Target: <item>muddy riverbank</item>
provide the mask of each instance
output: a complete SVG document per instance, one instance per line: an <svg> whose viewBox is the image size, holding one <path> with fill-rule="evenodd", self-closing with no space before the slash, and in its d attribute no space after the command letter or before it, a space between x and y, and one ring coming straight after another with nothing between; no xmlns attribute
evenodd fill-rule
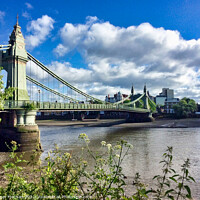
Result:
<svg viewBox="0 0 200 200"><path fill-rule="evenodd" d="M193 118L189 119L168 119L156 120L153 122L133 123L128 123L123 119L117 119L97 120L93 120L77 121L57 120L37 120L36 123L40 126L68 126L87 127L115 127L144 128L185 128L200 127L200 118Z"/></svg>

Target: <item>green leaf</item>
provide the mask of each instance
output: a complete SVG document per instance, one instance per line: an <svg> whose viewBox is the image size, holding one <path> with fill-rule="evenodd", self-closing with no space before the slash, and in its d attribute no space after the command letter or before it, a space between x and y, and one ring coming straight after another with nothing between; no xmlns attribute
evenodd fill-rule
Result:
<svg viewBox="0 0 200 200"><path fill-rule="evenodd" d="M167 190L165 193L165 196L170 193L174 191L174 189L169 189L171 190Z"/></svg>
<svg viewBox="0 0 200 200"><path fill-rule="evenodd" d="M169 187L170 187L170 184L168 183L162 183L165 185Z"/></svg>
<svg viewBox="0 0 200 200"><path fill-rule="evenodd" d="M52 162L51 165L52 168L55 164L55 162Z"/></svg>
<svg viewBox="0 0 200 200"><path fill-rule="evenodd" d="M178 174L172 176L173 178L181 175Z"/></svg>
<svg viewBox="0 0 200 200"><path fill-rule="evenodd" d="M42 184L45 184L45 180L43 176L42 178L41 176Z"/></svg>
<svg viewBox="0 0 200 200"><path fill-rule="evenodd" d="M187 191L188 194L185 196L190 199L192 198L191 195L191 191L189 186L185 185L184 186L184 187Z"/></svg>
<svg viewBox="0 0 200 200"><path fill-rule="evenodd" d="M153 180L157 178L157 177L161 177L158 175L157 175L153 177Z"/></svg>
<svg viewBox="0 0 200 200"><path fill-rule="evenodd" d="M169 177L169 179L170 179L177 183L177 180L173 177Z"/></svg>
<svg viewBox="0 0 200 200"><path fill-rule="evenodd" d="M147 194L146 193L146 188L145 190L144 188L140 190L140 193L143 195Z"/></svg>
<svg viewBox="0 0 200 200"><path fill-rule="evenodd" d="M153 189L146 191L146 194L151 193L158 193L154 190Z"/></svg>
<svg viewBox="0 0 200 200"><path fill-rule="evenodd" d="M188 177L188 169L186 169L186 177Z"/></svg>
<svg viewBox="0 0 200 200"><path fill-rule="evenodd" d="M183 184L181 183L179 183L178 186L179 189L183 187Z"/></svg>
<svg viewBox="0 0 200 200"><path fill-rule="evenodd" d="M171 168L170 168L171 171L175 173L177 172L173 169Z"/></svg>
<svg viewBox="0 0 200 200"><path fill-rule="evenodd" d="M168 198L174 200L174 197L170 195L168 195Z"/></svg>
<svg viewBox="0 0 200 200"><path fill-rule="evenodd" d="M194 182L196 182L194 178L190 176L188 176L189 178L190 179Z"/></svg>

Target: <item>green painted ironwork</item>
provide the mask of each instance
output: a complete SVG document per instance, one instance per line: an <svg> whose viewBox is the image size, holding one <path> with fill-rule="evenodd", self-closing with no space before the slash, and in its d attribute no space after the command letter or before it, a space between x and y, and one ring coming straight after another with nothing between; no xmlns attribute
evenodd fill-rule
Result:
<svg viewBox="0 0 200 200"><path fill-rule="evenodd" d="M113 103L115 105L120 104L129 99L130 98L130 94L129 96L125 98L120 101Z"/></svg>
<svg viewBox="0 0 200 200"><path fill-rule="evenodd" d="M50 88L44 85L32 78L27 75L26 74L26 79L42 88L52 93L61 97L65 99L67 99L74 102L79 102L79 101L68 96L58 92L57 91Z"/></svg>
<svg viewBox="0 0 200 200"><path fill-rule="evenodd" d="M26 84L26 80L28 80L42 88L48 91L65 99L72 101L74 103L61 103L39 102L33 101L33 102L39 110L53 110L86 111L122 111L144 113L154 112L156 106L154 102L150 99L147 92L146 85L145 85L143 94L139 95L133 95L134 91L132 90L131 95L120 101L113 103L106 102L96 98L80 90L69 83L57 75L43 64L35 58L29 53L26 52L24 38L22 34L21 29L17 21L13 31L10 37L9 45L0 45L0 63L8 73L7 83L7 87L13 87L16 89L14 93L12 101L11 100L5 101L5 109L24 109L26 104L30 103L28 94ZM87 104L82 103L80 104L78 100L70 97L50 88L30 77L26 75L26 64L28 60L33 62L43 70L56 79L64 85L70 88L74 91L93 101L93 104ZM139 108L135 107L135 102L142 102L144 108ZM127 100L132 98L133 97L132 101L128 103L123 102Z"/></svg>
<svg viewBox="0 0 200 200"><path fill-rule="evenodd" d="M97 101L103 103L107 103L94 97L80 90L69 83L60 77L58 76L53 72L49 69L43 64L35 58L29 53L27 52L28 59L31 61L32 61L38 66L49 74L53 77L59 81L63 84L67 86L76 92L92 100Z"/></svg>
<svg viewBox="0 0 200 200"><path fill-rule="evenodd" d="M134 104L135 103L144 97L145 94L142 94L140 97L135 100L132 101L128 103L123 104L127 106Z"/></svg>
<svg viewBox="0 0 200 200"><path fill-rule="evenodd" d="M109 104L86 104L66 103L59 103L53 102L55 103L48 102L28 101L16 101L6 100L5 102L4 109L24 109L27 103L33 103L38 110L51 110L70 111L102 111L100 110L107 111L124 111L142 113L148 113L151 111L150 110L139 108L130 107L122 104L117 105Z"/></svg>

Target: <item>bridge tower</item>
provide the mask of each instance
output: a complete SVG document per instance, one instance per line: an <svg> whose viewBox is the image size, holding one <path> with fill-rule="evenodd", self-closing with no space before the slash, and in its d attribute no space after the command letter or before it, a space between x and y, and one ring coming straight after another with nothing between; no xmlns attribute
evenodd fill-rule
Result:
<svg viewBox="0 0 200 200"><path fill-rule="evenodd" d="M17 18L17 22L10 36L9 44L10 48L9 48L5 51L1 52L0 57L1 62L0 63L7 72L7 83L6 88L10 87L14 87L15 89L14 94L12 98L12 100L18 101L21 100L29 100L26 83L26 64L28 60L27 57L27 53L25 47L25 43L24 38L21 31L21 28L18 23L18 15Z"/></svg>
<svg viewBox="0 0 200 200"><path fill-rule="evenodd" d="M131 92L131 98L130 96L131 100L132 102L134 99L133 100L134 96L134 87L132 83ZM133 105L134 109L135 107L135 102Z"/></svg>
<svg viewBox="0 0 200 200"><path fill-rule="evenodd" d="M0 64L7 72L7 83L6 88L11 87L15 88L15 90L12 99L10 99L11 105L14 101L14 105L18 105L18 101L29 101L26 82L26 64L28 60L27 53L25 47L25 43L24 38L21 31L21 28L18 23L18 15L17 17L17 21L11 34L8 45L0 45L0 48L4 50L0 52ZM6 150L5 141L8 145L12 139L21 145L18 150L23 151L29 151L34 149L41 150L40 137L40 132L38 126L35 122L36 110L28 110L20 106L19 107L7 110L6 112L2 112L0 118L2 119L0 125L0 150Z"/></svg>
<svg viewBox="0 0 200 200"><path fill-rule="evenodd" d="M144 86L144 108L149 110L150 108L148 100L148 94L146 86L146 83Z"/></svg>

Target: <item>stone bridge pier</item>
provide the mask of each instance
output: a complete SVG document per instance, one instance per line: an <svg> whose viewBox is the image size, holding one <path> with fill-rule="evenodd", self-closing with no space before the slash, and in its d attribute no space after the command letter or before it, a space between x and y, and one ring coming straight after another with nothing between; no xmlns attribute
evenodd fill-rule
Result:
<svg viewBox="0 0 200 200"><path fill-rule="evenodd" d="M13 110L11 111L4 111L0 113L1 122L0 125L0 151L8 151L9 149L6 145L10 146L10 142L12 141L16 141L20 146L19 145L18 151L27 151L38 150L42 150L40 140L40 132L38 126L35 122L36 111L18 110Z"/></svg>
<svg viewBox="0 0 200 200"><path fill-rule="evenodd" d="M154 121L154 118L152 117L152 113L149 112L145 113L138 113L130 112L129 111L128 116L126 121L129 123L135 123L146 122L150 122Z"/></svg>

